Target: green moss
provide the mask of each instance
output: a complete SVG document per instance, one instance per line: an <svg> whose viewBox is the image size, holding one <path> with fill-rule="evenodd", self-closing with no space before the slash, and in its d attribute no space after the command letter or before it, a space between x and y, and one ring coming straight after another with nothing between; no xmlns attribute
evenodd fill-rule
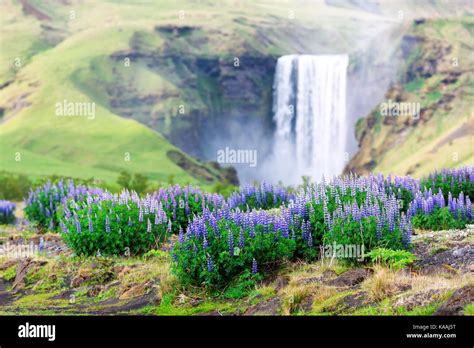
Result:
<svg viewBox="0 0 474 348"><path fill-rule="evenodd" d="M359 316L370 316L379 315L377 316L384 315L394 315L393 310L392 306L391 308L391 303L390 298L387 298L380 302L376 305L371 305L362 307L358 309L351 313L350 314L350 315Z"/></svg>
<svg viewBox="0 0 474 348"><path fill-rule="evenodd" d="M16 275L16 267L15 265L8 268L4 271L3 272L2 277L7 281L12 281L15 279Z"/></svg>
<svg viewBox="0 0 474 348"><path fill-rule="evenodd" d="M470 316L474 316L474 303L469 303L471 304L466 305L463 310L464 315Z"/></svg>
<svg viewBox="0 0 474 348"><path fill-rule="evenodd" d="M413 93L417 91L423 87L424 83L425 80L422 78L418 78L410 82L405 85L405 90L408 92Z"/></svg>
<svg viewBox="0 0 474 348"><path fill-rule="evenodd" d="M136 312L136 314L159 315L185 316L190 315L194 315L202 313L206 313L218 311L221 313L230 313L235 311L238 309L231 303L215 302L211 301L207 301L196 306L189 305L177 306L163 301L159 306L147 306L142 308Z"/></svg>
<svg viewBox="0 0 474 348"><path fill-rule="evenodd" d="M446 246L442 245L437 245L439 246L435 246L429 250L431 251L429 252L430 256L433 256L450 249Z"/></svg>
<svg viewBox="0 0 474 348"><path fill-rule="evenodd" d="M51 292L34 294L23 296L17 299L14 303L14 305L27 308L32 307L39 308L37 307L57 306L55 307L62 306L69 306L69 300L60 299L56 299L52 300L51 298L55 296L59 295L60 291L53 291Z"/></svg>
<svg viewBox="0 0 474 348"><path fill-rule="evenodd" d="M118 292L117 287L111 287L111 288L105 291L101 292L95 297L93 299L94 302L99 302L107 300L116 298L118 294Z"/></svg>
<svg viewBox="0 0 474 348"><path fill-rule="evenodd" d="M440 302L434 302L430 304L425 306L419 307L417 307L411 310L408 310L404 307L398 307L396 310L396 314L406 316L430 316L434 314L439 307L440 306Z"/></svg>
<svg viewBox="0 0 474 348"><path fill-rule="evenodd" d="M434 91L427 94L427 100L431 105L431 103L435 103L439 100L440 100L443 94L441 92L437 91Z"/></svg>
<svg viewBox="0 0 474 348"><path fill-rule="evenodd" d="M382 125L382 121L383 117L380 112L381 111L377 110L374 115L376 120L374 127L374 133L376 134L380 133Z"/></svg>
<svg viewBox="0 0 474 348"><path fill-rule="evenodd" d="M314 303L311 311L309 314L315 315L328 314L335 314L339 311L344 309L344 305L341 304L341 300L345 297L349 295L355 294L355 291L343 291L345 292L340 292L319 303Z"/></svg>

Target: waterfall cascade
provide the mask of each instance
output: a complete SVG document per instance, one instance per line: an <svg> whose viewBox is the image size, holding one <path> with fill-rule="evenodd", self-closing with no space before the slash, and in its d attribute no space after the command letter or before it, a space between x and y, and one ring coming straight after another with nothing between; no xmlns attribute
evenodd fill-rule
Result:
<svg viewBox="0 0 474 348"><path fill-rule="evenodd" d="M273 89L273 118L276 127L274 137L274 161L280 164L278 178L286 183L295 183L300 182L303 175L319 181L323 174L326 178L341 174L347 157L346 149L347 135L346 104L346 74L348 62L348 55L289 55L278 58Z"/></svg>

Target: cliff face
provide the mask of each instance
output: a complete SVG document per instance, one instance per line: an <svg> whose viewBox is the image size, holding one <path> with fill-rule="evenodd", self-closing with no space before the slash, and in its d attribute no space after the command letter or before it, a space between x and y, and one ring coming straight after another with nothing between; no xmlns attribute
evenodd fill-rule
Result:
<svg viewBox="0 0 474 348"><path fill-rule="evenodd" d="M345 173L353 172L365 174L371 171L388 173L422 175L434 168L457 166L473 162L474 134L473 104L474 98L473 82L474 76L472 50L474 46L474 22L470 17L457 20L415 20L409 33L404 36L399 49L403 63L399 71L397 80L389 89L382 104L378 106L365 118L358 120L356 127L356 135L359 145L359 150L345 168ZM405 115L397 115L396 108L419 107L419 114L409 112Z"/></svg>

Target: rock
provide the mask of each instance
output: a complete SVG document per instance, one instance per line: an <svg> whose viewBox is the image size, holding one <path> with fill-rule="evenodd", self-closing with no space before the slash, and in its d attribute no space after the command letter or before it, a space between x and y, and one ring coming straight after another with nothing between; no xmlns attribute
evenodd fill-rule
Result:
<svg viewBox="0 0 474 348"><path fill-rule="evenodd" d="M17 264L18 262L18 260L16 259L9 259L0 265L0 271L2 271L7 269Z"/></svg>
<svg viewBox="0 0 474 348"><path fill-rule="evenodd" d="M113 281L105 285L105 289L104 290L106 291L113 287L119 286L122 283L118 280L114 280L116 281Z"/></svg>
<svg viewBox="0 0 474 348"><path fill-rule="evenodd" d="M352 287L357 285L366 279L370 275L370 271L363 269L351 269L338 277L332 280L326 284L339 287Z"/></svg>
<svg viewBox="0 0 474 348"><path fill-rule="evenodd" d="M368 304L368 297L367 292L363 291L354 294L350 294L346 296L342 299L344 306L344 308L354 310L362 307Z"/></svg>
<svg viewBox="0 0 474 348"><path fill-rule="evenodd" d="M470 253L470 249L472 249L468 246L465 246L467 247L457 249L453 251L453 256L456 257L463 257L468 253Z"/></svg>
<svg viewBox="0 0 474 348"><path fill-rule="evenodd" d="M105 286L103 285L93 285L89 287L87 291L87 296L90 297L95 297L99 295L105 288Z"/></svg>
<svg viewBox="0 0 474 348"><path fill-rule="evenodd" d="M453 315L461 315L462 310L466 305L474 302L474 286L469 285L455 291L451 297L436 311L434 315L444 316Z"/></svg>
<svg viewBox="0 0 474 348"><path fill-rule="evenodd" d="M127 266L116 266L118 267L114 267L113 271L117 274L119 278L121 278L132 271L132 268Z"/></svg>
<svg viewBox="0 0 474 348"><path fill-rule="evenodd" d="M394 307L399 307L404 306L408 311L412 310L417 307L422 307L428 305L434 301L440 296L441 292L439 289L430 289L432 290L424 291L420 292L406 296L401 296L394 302Z"/></svg>
<svg viewBox="0 0 474 348"><path fill-rule="evenodd" d="M42 262L36 261L34 261L30 258L25 258L20 261L17 267L16 272L16 276L14 282L11 289L18 290L25 286L25 278L29 270L36 264L42 265L46 263L47 262L41 261Z"/></svg>
<svg viewBox="0 0 474 348"><path fill-rule="evenodd" d="M276 291L277 291L287 286L289 282L289 277L287 276L280 276L276 279L275 283L275 287Z"/></svg>
<svg viewBox="0 0 474 348"><path fill-rule="evenodd" d="M121 300L128 299L136 297L143 296L147 287L147 284L140 284L132 286L130 289L129 289L122 293L119 298Z"/></svg>
<svg viewBox="0 0 474 348"><path fill-rule="evenodd" d="M457 270L454 268L450 266L443 264L441 265L428 265L424 267L420 270L420 274L424 275L445 274L456 274Z"/></svg>
<svg viewBox="0 0 474 348"><path fill-rule="evenodd" d="M82 268L78 270L76 274L72 279L70 285L71 287L75 287L74 288L79 286L91 278L91 274L92 274L91 270L87 268Z"/></svg>
<svg viewBox="0 0 474 348"><path fill-rule="evenodd" d="M281 301L279 297L275 297L266 301L263 301L247 309L247 310L244 315L276 315L280 312Z"/></svg>

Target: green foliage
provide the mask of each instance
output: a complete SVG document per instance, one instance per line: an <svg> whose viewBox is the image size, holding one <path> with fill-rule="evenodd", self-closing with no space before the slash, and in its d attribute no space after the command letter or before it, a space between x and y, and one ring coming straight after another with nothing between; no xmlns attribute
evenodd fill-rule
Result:
<svg viewBox="0 0 474 348"><path fill-rule="evenodd" d="M377 239L377 221L375 217L367 217L357 221L352 219L346 220L337 220L334 224L331 230L326 230L323 237L323 241L325 245L330 245L335 243L337 245L364 245L364 250L369 251L377 247L384 247L392 249L399 249L404 248L403 237L403 233L401 229L396 226L394 228L390 233L388 226L383 226L381 230L381 238Z"/></svg>
<svg viewBox="0 0 474 348"><path fill-rule="evenodd" d="M117 180L117 184L124 188L129 189L131 188L130 184L132 177L130 173L126 171L121 171Z"/></svg>
<svg viewBox="0 0 474 348"><path fill-rule="evenodd" d="M5 172L1 172L0 175L0 199L15 201L20 201L27 197L29 189L33 185L26 175L17 175Z"/></svg>
<svg viewBox="0 0 474 348"><path fill-rule="evenodd" d="M167 259L168 257L168 253L162 250L160 250L152 249L148 251L142 256L146 259L156 258L161 259Z"/></svg>
<svg viewBox="0 0 474 348"><path fill-rule="evenodd" d="M226 198L227 198L233 193L237 191L238 191L238 187L235 186L226 182L217 182L211 187L211 191L220 194Z"/></svg>
<svg viewBox="0 0 474 348"><path fill-rule="evenodd" d="M466 305L463 310L464 315L469 316L474 316L474 303L469 303L471 304Z"/></svg>
<svg viewBox="0 0 474 348"><path fill-rule="evenodd" d="M117 180L117 184L126 189L135 191L140 194L145 193L148 187L148 181L147 177L139 173L136 173L132 175L126 171L121 171L121 172Z"/></svg>
<svg viewBox="0 0 474 348"><path fill-rule="evenodd" d="M463 217L460 216L456 217L452 215L447 207L442 208L436 207L432 213L428 215L421 213L415 215L412 219L413 227L426 230L438 230L457 229L461 229L465 228L465 225L471 222L464 213Z"/></svg>
<svg viewBox="0 0 474 348"><path fill-rule="evenodd" d="M143 214L143 221L139 220L139 207L134 201L127 204L117 204L112 200L104 200L97 203L92 201L88 208L85 203L81 206L70 203L70 209L77 215L71 216L69 220L65 219L64 224L66 231L62 233L63 238L68 246L73 249L76 255L133 255L142 254L153 248L157 248L167 238L167 224L163 222L159 224L153 224L155 214ZM57 214L62 217L62 211Z"/></svg>
<svg viewBox="0 0 474 348"><path fill-rule="evenodd" d="M136 173L133 178L132 182L131 183L131 189L135 191L140 194L145 192L147 189L148 185L148 181L147 177L139 173Z"/></svg>
<svg viewBox="0 0 474 348"><path fill-rule="evenodd" d="M460 174L457 175L457 179L453 174L449 173L447 174L443 174L431 175L427 178L422 179L420 183L420 187L422 191L425 189L429 190L430 188L433 193L437 193L440 189L445 199L450 192L453 197L458 197L461 192L470 197L471 201L474 201L474 181L471 181L469 177L466 172L464 175Z"/></svg>
<svg viewBox="0 0 474 348"><path fill-rule="evenodd" d="M404 250L395 250L383 248L377 248L372 250L365 255L370 259L372 263L380 264L391 268L396 270L403 269L408 267L416 260L416 256L408 251Z"/></svg>
<svg viewBox="0 0 474 348"><path fill-rule="evenodd" d="M375 247L385 247L393 249L404 248L404 234L399 225L394 223L393 231L390 231L387 223L380 226L379 236L377 236L377 218L374 216L369 216L356 221L351 214L345 219L335 218L330 230L324 218L324 205L322 201L316 202L314 199L310 204L310 214L309 218L312 228L312 235L315 245L333 245L334 243L338 245L363 245L366 251L370 250ZM348 204L357 205L359 208L366 204L367 192L356 189L355 194L351 193L351 189L347 188L346 192L342 192L339 187L333 192L329 189L326 190L327 208L328 213L333 214L337 210L336 194L343 205ZM379 206L381 211L384 205L376 198L372 196L372 202Z"/></svg>
<svg viewBox="0 0 474 348"><path fill-rule="evenodd" d="M67 189L64 187L60 188L54 185L50 190L50 182L42 187L38 188L35 192L31 192L24 210L25 216L29 221L37 223L39 227L54 229L58 225L58 220L56 217L56 211L61 202L62 198L67 195Z"/></svg>
<svg viewBox="0 0 474 348"><path fill-rule="evenodd" d="M3 273L3 278L7 281L12 281L15 279L16 275L16 267L15 265L6 269Z"/></svg>
<svg viewBox="0 0 474 348"><path fill-rule="evenodd" d="M242 248L238 247L241 228L233 221L220 220L218 224L219 238L211 232L211 227L207 225L209 231L206 248L200 239L188 234L184 242L177 244L173 250L173 271L183 284L202 285L209 287L224 287L240 276L240 282L244 279L254 279L280 264L283 260L293 258L296 247L296 241L267 231L262 225L255 226L255 234L253 238L249 237L249 230L243 231L246 245ZM253 259L258 260L258 273L251 276ZM235 243L234 247L229 250L229 234ZM212 264L212 269L209 269L209 260Z"/></svg>
<svg viewBox="0 0 474 348"><path fill-rule="evenodd" d="M224 293L222 297L230 299L239 299L244 297L248 295L250 291L254 288L257 281L261 279L261 275L257 274L256 275L252 275L250 270L245 270L238 278L234 285L233 283Z"/></svg>

